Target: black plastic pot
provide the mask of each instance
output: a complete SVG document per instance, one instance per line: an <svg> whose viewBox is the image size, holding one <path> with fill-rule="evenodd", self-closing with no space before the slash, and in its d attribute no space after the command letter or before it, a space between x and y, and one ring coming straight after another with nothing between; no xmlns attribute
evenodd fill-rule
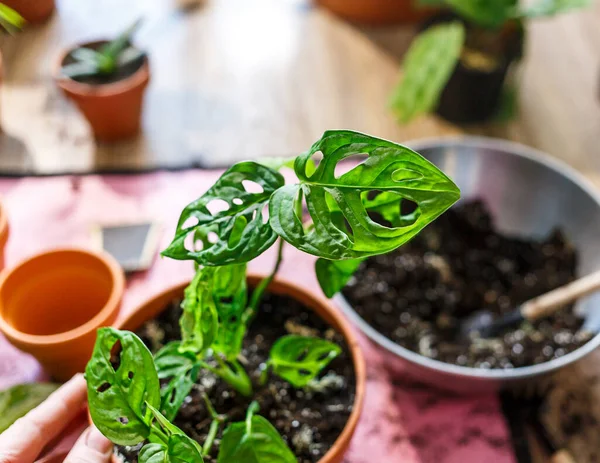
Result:
<svg viewBox="0 0 600 463"><path fill-rule="evenodd" d="M519 24L509 30L499 31L505 35L508 42L504 53L493 70L484 70L466 66L460 59L455 69L444 89L440 97L436 113L450 122L462 124L471 124L484 122L494 117L500 106L504 85L508 74L514 62L520 58L522 54L524 39L523 29ZM457 17L450 14L442 14L431 19L422 26L423 30L443 22L457 21ZM467 24L467 35L470 30Z"/></svg>

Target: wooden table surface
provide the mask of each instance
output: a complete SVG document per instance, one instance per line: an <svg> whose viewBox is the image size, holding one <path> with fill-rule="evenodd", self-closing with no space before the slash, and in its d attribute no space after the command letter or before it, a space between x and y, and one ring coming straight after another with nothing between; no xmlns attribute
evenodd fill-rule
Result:
<svg viewBox="0 0 600 463"><path fill-rule="evenodd" d="M398 141L462 133L460 129L431 116L405 126L398 125L386 107L388 97L398 77L399 60L414 30L403 26L380 29L354 27L300 0L151 0L116 0L85 2L79 0L58 0L58 12L47 25L27 30L2 42L5 76L0 102L4 134L0 139L0 172L45 174L197 165L211 167L265 155L288 156L304 151L328 128L351 128ZM506 126L471 128L469 132L506 137L544 150L591 175L600 174L600 2L590 10L536 23L530 29L527 57L521 69L520 92L521 116ZM143 136L127 143L96 146L85 121L54 85L51 73L61 49L78 42L114 35L141 14L147 19L135 41L149 51L153 78L146 99ZM182 11L178 2L197 3L197 7Z"/></svg>

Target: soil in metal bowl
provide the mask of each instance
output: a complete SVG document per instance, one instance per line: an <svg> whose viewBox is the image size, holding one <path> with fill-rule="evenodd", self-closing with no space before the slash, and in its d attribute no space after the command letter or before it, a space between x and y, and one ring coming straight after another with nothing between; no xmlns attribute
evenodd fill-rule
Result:
<svg viewBox="0 0 600 463"><path fill-rule="evenodd" d="M267 418L277 428L301 463L316 463L328 451L341 433L352 411L355 395L355 379L352 358L343 337L313 312L294 299L281 295L267 294L264 298L257 316L250 326L245 340L242 354L246 368L251 376L255 389L253 398L246 398L239 395L228 385L207 371L203 371L198 383L184 403L174 422L190 437L203 444L211 422L202 398L203 392L208 395L217 412L228 416L227 423L243 421L248 407L252 400L257 400L260 405L259 414ZM271 347L278 338L287 334L298 334L322 337L338 344L343 348L342 354L332 361L321 376L320 389L295 389L288 383L272 375L265 386L258 386L259 367L266 362ZM170 341L179 340L181 335L178 321L181 314L180 301L173 301L159 316L143 325L137 333L153 353ZM136 462L140 447L118 447L116 452L128 462ZM221 434L205 462L216 461Z"/></svg>
<svg viewBox="0 0 600 463"><path fill-rule="evenodd" d="M496 231L491 215L482 202L475 201L450 210L409 243L393 253L367 259L343 291L344 296L361 317L375 329L399 345L430 358L457 365L490 369L507 369L542 363L563 356L579 347L589 340L591 334L580 331L583 321L572 312L572 307L566 307L547 319L532 324L527 322L492 339L474 339L470 342L458 342L455 329L459 320L475 311L486 309L497 315L503 314L529 299L572 281L575 277L577 253L558 228L541 242L501 234Z"/></svg>

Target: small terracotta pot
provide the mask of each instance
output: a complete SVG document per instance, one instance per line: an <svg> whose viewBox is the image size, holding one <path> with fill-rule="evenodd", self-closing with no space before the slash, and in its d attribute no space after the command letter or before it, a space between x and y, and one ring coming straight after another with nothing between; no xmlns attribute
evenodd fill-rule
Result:
<svg viewBox="0 0 600 463"><path fill-rule="evenodd" d="M48 20L55 10L55 0L2 0L3 3L16 11L23 16L28 23L33 24L40 24Z"/></svg>
<svg viewBox="0 0 600 463"><path fill-rule="evenodd" d="M316 3L331 11L338 16L349 21L363 24L380 25L403 23L414 23L422 20L431 15L436 10L431 8L424 8L415 6L416 0L315 0Z"/></svg>
<svg viewBox="0 0 600 463"><path fill-rule="evenodd" d="M4 207L0 201L0 269L4 268L5 262L5 256L4 249L8 240L9 236L9 225L8 220L7 213Z"/></svg>
<svg viewBox="0 0 600 463"><path fill-rule="evenodd" d="M96 337L96 331L99 327L111 325L115 321L120 305L125 283L124 273L115 259L105 253L99 253L76 249L60 249L36 255L5 271L0 276L0 329L12 344L35 357L52 377L60 381L65 381L75 373L84 371L85 366L90 357Z"/></svg>
<svg viewBox="0 0 600 463"><path fill-rule="evenodd" d="M269 287L269 291L275 294L282 294L292 297L314 311L325 321L344 336L352 357L356 379L356 394L352 412L344 429L332 447L318 463L342 463L344 455L348 448L362 411L366 385L366 369L363 355L350 325L341 315L339 311L327 300L319 296L315 296L304 289L291 283L279 280L275 280ZM118 328L126 330L135 331L145 322L157 316L172 300L183 297L183 292L189 282L171 287L139 306L126 318L118 323ZM254 287L264 278L257 275L249 275L248 280L249 285ZM116 458L112 461L117 463Z"/></svg>
<svg viewBox="0 0 600 463"><path fill-rule="evenodd" d="M150 80L150 71L148 60L135 72L122 80L112 83L95 85L79 82L62 76L61 69L63 64L69 56L72 50L68 50L60 57L55 70L55 80L66 96L73 100L90 124L95 137L98 141L113 142L134 137L139 133L141 125L141 117L145 90ZM95 48L107 41L98 41L82 44L86 47Z"/></svg>

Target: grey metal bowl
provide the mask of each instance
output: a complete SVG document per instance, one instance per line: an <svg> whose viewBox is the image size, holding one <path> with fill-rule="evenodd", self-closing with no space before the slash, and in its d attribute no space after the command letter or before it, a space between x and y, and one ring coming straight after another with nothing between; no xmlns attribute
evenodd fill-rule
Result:
<svg viewBox="0 0 600 463"><path fill-rule="evenodd" d="M554 227L560 226L579 251L578 275L582 276L600 268L600 196L586 179L568 166L540 152L515 143L485 138L463 137L414 142L409 145L438 166L454 180L462 191L462 201L478 198L483 199L490 209L500 230L507 233L540 238L548 235ZM357 314L342 295L336 295L336 301L365 334L373 341L397 356L408 374L438 387L461 393L484 392L545 376L584 357L600 345L600 335L596 335L586 344L570 354L542 364L505 370L488 370L457 366L430 359L400 346L376 331ZM600 331L600 293L578 301L575 311L586 319L584 327L596 334Z"/></svg>

